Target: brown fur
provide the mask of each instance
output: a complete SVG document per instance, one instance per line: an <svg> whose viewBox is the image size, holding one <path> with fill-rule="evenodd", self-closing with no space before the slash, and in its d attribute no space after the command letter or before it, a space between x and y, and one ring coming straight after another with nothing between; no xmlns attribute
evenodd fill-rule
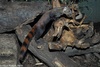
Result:
<svg viewBox="0 0 100 67"><path fill-rule="evenodd" d="M54 23L55 32L54 32L53 36L58 36L56 35L60 36L62 31L62 27L64 26L64 22L65 18L61 18L59 19L55 22Z"/></svg>
<svg viewBox="0 0 100 67"><path fill-rule="evenodd" d="M27 50L25 46L22 46L21 49L22 51L26 51Z"/></svg>
<svg viewBox="0 0 100 67"><path fill-rule="evenodd" d="M28 34L29 38L32 38L33 37L31 33Z"/></svg>
<svg viewBox="0 0 100 67"><path fill-rule="evenodd" d="M69 26L70 21L72 23L74 23L74 20L62 17L63 18L61 18L54 22L54 25L55 31L53 35L54 36L60 36L62 32L62 29L65 24L66 27L70 27Z"/></svg>
<svg viewBox="0 0 100 67"><path fill-rule="evenodd" d="M62 37L61 35L60 41L61 43L67 45L72 46L73 43L76 39L76 37L75 37L73 32L71 31L63 30Z"/></svg>
<svg viewBox="0 0 100 67"><path fill-rule="evenodd" d="M29 44L29 41L26 37L24 41L26 44Z"/></svg>

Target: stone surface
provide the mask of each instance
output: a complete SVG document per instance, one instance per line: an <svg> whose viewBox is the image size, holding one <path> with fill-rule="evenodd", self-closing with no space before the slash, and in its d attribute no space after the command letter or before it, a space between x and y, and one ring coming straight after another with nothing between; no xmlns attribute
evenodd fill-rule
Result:
<svg viewBox="0 0 100 67"><path fill-rule="evenodd" d="M14 34L0 34L0 66L1 67L1 65L16 65L17 63L17 44L18 44L16 40L16 38ZM4 66L2 66L2 67L3 67Z"/></svg>
<svg viewBox="0 0 100 67"><path fill-rule="evenodd" d="M28 20L31 19L35 18L35 17L41 13L43 13L48 10L49 10L48 2L38 1L36 2L16 2L10 3L8 2L7 4L0 6L0 33L3 33L4 32L13 30L18 26Z"/></svg>

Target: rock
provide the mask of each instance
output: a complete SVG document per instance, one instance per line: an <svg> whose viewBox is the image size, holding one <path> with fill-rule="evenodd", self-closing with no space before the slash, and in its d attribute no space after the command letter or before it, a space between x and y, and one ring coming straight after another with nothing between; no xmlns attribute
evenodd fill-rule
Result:
<svg viewBox="0 0 100 67"><path fill-rule="evenodd" d="M17 47L18 44L16 40L15 34L0 34L0 65L16 65L17 63L17 52L18 54Z"/></svg>
<svg viewBox="0 0 100 67"><path fill-rule="evenodd" d="M30 19L34 19L35 17L41 13L43 13L48 10L49 10L50 7L46 5L48 5L48 2L39 1L41 2L38 1L36 2L17 2L9 3L9 2L6 4L2 6L4 7L0 7L0 33L2 33L8 31L12 31L13 30L18 26L26 21Z"/></svg>

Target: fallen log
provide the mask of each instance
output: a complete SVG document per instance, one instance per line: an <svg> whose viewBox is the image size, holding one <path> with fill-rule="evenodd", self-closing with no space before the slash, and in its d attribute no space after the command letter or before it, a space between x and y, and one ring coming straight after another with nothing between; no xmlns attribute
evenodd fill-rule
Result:
<svg viewBox="0 0 100 67"><path fill-rule="evenodd" d="M67 48L65 52L66 55L71 56L81 55L85 54L94 53L100 53L100 44L97 44L87 49L83 50L79 49L81 50L74 48L74 49L70 47Z"/></svg>
<svg viewBox="0 0 100 67"><path fill-rule="evenodd" d="M48 47L47 43L42 40L40 44L37 44L33 39L30 44L31 44L29 47L29 49L34 55L35 56L39 59L50 67L81 67L81 66L77 64L73 61L65 54L61 52L50 52L47 47Z"/></svg>

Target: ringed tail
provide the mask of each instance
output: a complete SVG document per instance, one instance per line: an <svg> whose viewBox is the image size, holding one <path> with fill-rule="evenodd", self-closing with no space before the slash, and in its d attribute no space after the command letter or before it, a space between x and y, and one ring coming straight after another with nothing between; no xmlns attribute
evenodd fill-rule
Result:
<svg viewBox="0 0 100 67"><path fill-rule="evenodd" d="M34 26L33 27L31 31L30 31L24 40L24 41L21 47L19 59L21 63L22 63L26 54L29 44L31 40L34 36L37 28L36 29L36 25Z"/></svg>

